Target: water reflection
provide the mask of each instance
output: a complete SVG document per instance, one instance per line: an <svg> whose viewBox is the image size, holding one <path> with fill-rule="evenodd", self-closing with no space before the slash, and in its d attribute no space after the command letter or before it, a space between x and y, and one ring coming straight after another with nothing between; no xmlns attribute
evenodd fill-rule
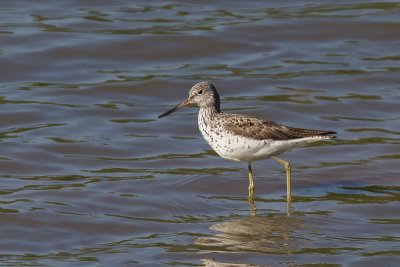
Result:
<svg viewBox="0 0 400 267"><path fill-rule="evenodd" d="M300 236L299 232L304 230L306 226L301 218L284 214L269 216L252 216L215 224L209 228L217 233L213 236L197 238L196 242L197 244L213 248L212 251L223 252L252 252L274 254L291 254L299 250L299 247L304 247L307 243L309 239Z"/></svg>
<svg viewBox="0 0 400 267"><path fill-rule="evenodd" d="M273 266L271 265L262 265L244 264L236 263L220 262L214 261L216 260L211 258L209 259L203 259L202 261L205 267L257 267L262 267Z"/></svg>

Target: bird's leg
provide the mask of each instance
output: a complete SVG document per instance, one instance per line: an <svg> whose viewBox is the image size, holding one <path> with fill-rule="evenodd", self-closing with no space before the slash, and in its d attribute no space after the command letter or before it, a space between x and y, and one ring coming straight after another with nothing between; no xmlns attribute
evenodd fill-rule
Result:
<svg viewBox="0 0 400 267"><path fill-rule="evenodd" d="M282 164L285 168L286 172L287 188L287 202L291 202L291 168L289 162L286 161L274 156L271 156L271 158Z"/></svg>
<svg viewBox="0 0 400 267"><path fill-rule="evenodd" d="M251 162L248 162L248 167L249 185L248 190L249 194L248 199L250 206L251 211L254 212L255 212L256 208L254 201L254 184L252 171L251 166Z"/></svg>
<svg viewBox="0 0 400 267"><path fill-rule="evenodd" d="M249 181L249 188L248 186L249 194L249 198L253 198L254 190L254 184L252 171L251 166L251 162L249 162L248 165Z"/></svg>
<svg viewBox="0 0 400 267"><path fill-rule="evenodd" d="M286 212L287 210L287 215L290 216L292 212L291 205L291 201L287 201L287 208Z"/></svg>

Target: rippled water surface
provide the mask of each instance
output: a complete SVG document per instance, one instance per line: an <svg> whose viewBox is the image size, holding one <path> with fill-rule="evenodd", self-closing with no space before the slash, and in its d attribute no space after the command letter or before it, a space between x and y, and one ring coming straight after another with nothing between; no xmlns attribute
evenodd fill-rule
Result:
<svg viewBox="0 0 400 267"><path fill-rule="evenodd" d="M2 266L351 266L400 266L400 163L400 3L396 1L212 1L49 1L34 2L3 0L0 7L0 113L0 176L0 261ZM321 142L296 149L281 156L292 163L293 202L290 217L286 213L284 170L272 159L253 163L256 188L257 215L250 216L246 195L248 183L246 163L231 162L218 157L203 140L197 128L197 108L189 107L159 120L157 116L185 98L190 87L201 80L213 80L221 95L223 110L254 115L294 126L338 131L338 138L331 142Z"/></svg>

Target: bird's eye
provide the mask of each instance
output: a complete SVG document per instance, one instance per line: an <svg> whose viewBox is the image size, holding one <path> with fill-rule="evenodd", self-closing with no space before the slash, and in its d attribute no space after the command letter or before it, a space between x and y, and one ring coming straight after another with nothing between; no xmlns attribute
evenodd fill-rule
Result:
<svg viewBox="0 0 400 267"><path fill-rule="evenodd" d="M203 94L203 90L198 90L197 93L199 95Z"/></svg>

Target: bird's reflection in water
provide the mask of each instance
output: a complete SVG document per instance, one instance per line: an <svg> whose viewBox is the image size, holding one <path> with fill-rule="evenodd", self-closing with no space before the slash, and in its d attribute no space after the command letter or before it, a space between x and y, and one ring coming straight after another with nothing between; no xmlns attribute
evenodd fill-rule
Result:
<svg viewBox="0 0 400 267"><path fill-rule="evenodd" d="M268 267L268 265L262 265L244 264L231 263L221 262L217 262L213 259L203 259L202 261L205 267Z"/></svg>
<svg viewBox="0 0 400 267"><path fill-rule="evenodd" d="M276 214L265 216L253 216L215 224L209 228L217 233L213 236L198 238L196 244L210 247L212 252L252 252L278 254L290 254L298 251L300 247L307 246L308 239L304 234L305 225L301 217L289 216L286 214Z"/></svg>

